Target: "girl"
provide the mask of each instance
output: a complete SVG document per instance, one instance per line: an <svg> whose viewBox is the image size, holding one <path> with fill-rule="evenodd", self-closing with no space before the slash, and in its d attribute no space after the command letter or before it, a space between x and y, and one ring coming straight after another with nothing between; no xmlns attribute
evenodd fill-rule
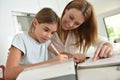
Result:
<svg viewBox="0 0 120 80"><path fill-rule="evenodd" d="M6 64L5 77L6 79L4 80L15 80L19 74L21 72L26 68L39 65L45 64L57 61L64 61L68 60L68 56L64 55L59 55L54 58L48 60L48 51L49 47L51 50L50 40L53 35L57 30L57 28L59 25L59 18L53 10L49 8L43 8L42 10L38 12L32 22L32 24L29 30L28 34L22 33L16 35L13 39L11 46L9 50L9 54L8 59ZM54 53L54 50L53 51Z"/></svg>

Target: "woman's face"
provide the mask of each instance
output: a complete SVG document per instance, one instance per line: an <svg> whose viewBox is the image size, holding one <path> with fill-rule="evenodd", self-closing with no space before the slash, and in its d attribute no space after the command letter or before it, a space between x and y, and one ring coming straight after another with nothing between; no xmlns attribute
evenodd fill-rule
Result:
<svg viewBox="0 0 120 80"><path fill-rule="evenodd" d="M65 30L70 30L75 29L81 25L85 20L83 15L81 11L77 9L73 8L72 9L66 10L64 15L62 19L62 28Z"/></svg>
<svg viewBox="0 0 120 80"><path fill-rule="evenodd" d="M52 39L50 38L54 35L52 34L57 31L57 24L53 23L39 23L37 21L35 25L34 23L35 31L34 30L35 38L34 36L35 40L41 43L43 43L50 39Z"/></svg>

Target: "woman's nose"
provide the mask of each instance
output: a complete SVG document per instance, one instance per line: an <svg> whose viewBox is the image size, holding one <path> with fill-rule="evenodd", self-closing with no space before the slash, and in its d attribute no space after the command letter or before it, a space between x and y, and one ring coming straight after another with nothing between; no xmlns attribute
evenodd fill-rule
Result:
<svg viewBox="0 0 120 80"><path fill-rule="evenodd" d="M71 27L74 26L74 22L73 21L69 23L70 28Z"/></svg>

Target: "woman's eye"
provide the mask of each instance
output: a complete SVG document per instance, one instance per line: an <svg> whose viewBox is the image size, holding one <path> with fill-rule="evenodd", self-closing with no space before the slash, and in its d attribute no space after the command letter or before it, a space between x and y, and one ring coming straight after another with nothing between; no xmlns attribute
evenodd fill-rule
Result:
<svg viewBox="0 0 120 80"><path fill-rule="evenodd" d="M75 25L80 25L80 24L76 22Z"/></svg>
<svg viewBox="0 0 120 80"><path fill-rule="evenodd" d="M72 21L74 18L73 16L69 16L69 17Z"/></svg>
<svg viewBox="0 0 120 80"><path fill-rule="evenodd" d="M53 35L55 32L50 33Z"/></svg>

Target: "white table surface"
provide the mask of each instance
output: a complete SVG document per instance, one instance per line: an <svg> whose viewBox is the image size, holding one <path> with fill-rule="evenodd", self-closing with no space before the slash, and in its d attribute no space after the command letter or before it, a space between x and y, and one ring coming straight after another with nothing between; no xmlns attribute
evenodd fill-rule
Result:
<svg viewBox="0 0 120 80"><path fill-rule="evenodd" d="M107 67L95 68L82 69L78 69L77 71L78 75L77 73L78 76L78 80L120 80L120 68L118 71L117 68L119 66L111 66Z"/></svg>

